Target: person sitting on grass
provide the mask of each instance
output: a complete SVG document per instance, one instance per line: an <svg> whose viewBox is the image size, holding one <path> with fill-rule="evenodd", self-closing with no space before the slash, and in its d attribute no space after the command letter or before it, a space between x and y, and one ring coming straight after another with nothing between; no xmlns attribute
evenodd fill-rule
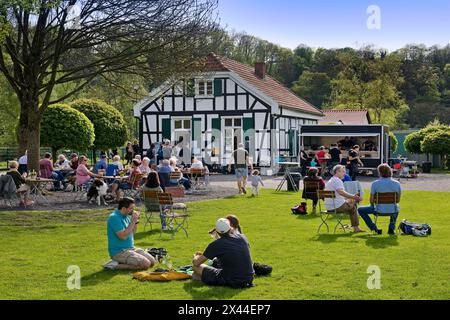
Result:
<svg viewBox="0 0 450 320"><path fill-rule="evenodd" d="M234 288L245 288L252 287L254 274L253 265L250 253L249 244L247 238L241 234L232 232L232 228L228 219L222 218L217 221L215 230L219 238L213 242L209 244L204 253L198 252L194 254L193 263L193 280L201 281L207 285L220 286L226 286ZM221 267L220 269L203 264L209 260L214 260L215 258L219 259Z"/></svg>
<svg viewBox="0 0 450 320"><path fill-rule="evenodd" d="M323 179L319 176L318 177L319 169L314 167L313 167L308 170L307 176L304 178L304 182L310 181L319 183L318 184L319 190L323 190L325 187L325 183ZM309 199L313 201L313 209L312 213L315 213L318 201L317 193L317 189L311 190L307 190L305 186L303 189L302 198L305 199Z"/></svg>
<svg viewBox="0 0 450 320"><path fill-rule="evenodd" d="M137 226L139 222L139 213L135 212L135 203L134 199L128 198L124 198L119 201L118 207L109 217L107 223L108 251L112 261L106 264L105 268L116 270L146 270L153 266L157 263L156 259L145 251L145 250L134 247L134 235L137 230Z"/></svg>
<svg viewBox="0 0 450 320"><path fill-rule="evenodd" d="M362 199L358 194L353 195L346 192L342 180L344 177L346 172L345 167L341 165L336 165L332 171L334 176L329 180L325 186L325 190L330 191L334 191L335 195L335 199L327 198L325 200L325 205L326 209L330 212L334 212L335 209L337 213L348 213L350 216L351 223L355 233L360 233L365 231L359 228L359 219L358 212L356 206Z"/></svg>
<svg viewBox="0 0 450 320"><path fill-rule="evenodd" d="M15 161L10 161L9 166L10 170L6 174L11 176L15 184L17 189L17 193L21 195L21 198L20 205L29 206L33 205L34 201L31 200L30 195L30 187L26 184L26 180L24 176L20 174L18 170L19 164Z"/></svg>
<svg viewBox="0 0 450 320"><path fill-rule="evenodd" d="M380 204L375 207L375 193L398 193L398 201L400 201L401 193L401 187L400 183L392 178L392 170L388 164L381 164L377 170L381 178L373 183L371 187L370 206L366 206L358 208L358 213L370 229L378 234L382 235L382 230L377 228L369 216L371 214L377 214L381 216L390 216L390 221L388 234L392 235L395 234L396 221L398 216L399 208L398 204Z"/></svg>

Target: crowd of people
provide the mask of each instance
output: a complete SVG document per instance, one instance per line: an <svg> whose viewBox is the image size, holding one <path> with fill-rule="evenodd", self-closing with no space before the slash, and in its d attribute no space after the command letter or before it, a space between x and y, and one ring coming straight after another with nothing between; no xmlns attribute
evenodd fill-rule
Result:
<svg viewBox="0 0 450 320"><path fill-rule="evenodd" d="M320 147L318 152L309 154L303 149L300 152L300 163L302 176L306 176L309 167L319 167L321 176L331 172L332 168L339 164L343 165L348 169L348 173L352 181L356 181L358 173L360 167L365 167L360 157L360 146L355 144L347 149L342 149L349 144L345 140L337 144L331 144L330 148L323 146ZM348 151L348 157L343 156L343 150ZM369 143L366 141L365 145Z"/></svg>

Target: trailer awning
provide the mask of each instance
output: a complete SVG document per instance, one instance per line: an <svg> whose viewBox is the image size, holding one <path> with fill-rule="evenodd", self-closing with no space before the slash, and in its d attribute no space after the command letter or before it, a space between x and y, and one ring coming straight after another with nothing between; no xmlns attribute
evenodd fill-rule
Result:
<svg viewBox="0 0 450 320"><path fill-rule="evenodd" d="M379 133L302 133L298 135L304 137L352 137L374 137L382 135Z"/></svg>

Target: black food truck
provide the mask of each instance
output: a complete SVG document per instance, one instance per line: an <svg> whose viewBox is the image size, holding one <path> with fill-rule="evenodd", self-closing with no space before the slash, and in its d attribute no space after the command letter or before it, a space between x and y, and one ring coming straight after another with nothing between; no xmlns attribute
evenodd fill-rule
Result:
<svg viewBox="0 0 450 320"><path fill-rule="evenodd" d="M389 127L382 125L304 125L300 127L299 139L300 150L304 150L307 154L313 156L319 151L321 146L323 146L329 149L332 145L336 145L340 148L343 159L342 163L346 163L349 149L355 145L360 145L360 158L365 166L359 168L360 172L371 172L377 176L377 167L383 163L387 163L390 156L390 142Z"/></svg>

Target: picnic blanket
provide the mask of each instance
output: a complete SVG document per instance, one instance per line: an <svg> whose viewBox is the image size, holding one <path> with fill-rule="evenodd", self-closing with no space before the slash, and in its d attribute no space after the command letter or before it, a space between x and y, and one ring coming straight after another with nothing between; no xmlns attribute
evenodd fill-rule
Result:
<svg viewBox="0 0 450 320"><path fill-rule="evenodd" d="M137 272L133 274L133 278L141 281L145 281L166 282L176 280L186 280L191 278L191 275L190 275L186 273L175 271L169 271L165 272Z"/></svg>

